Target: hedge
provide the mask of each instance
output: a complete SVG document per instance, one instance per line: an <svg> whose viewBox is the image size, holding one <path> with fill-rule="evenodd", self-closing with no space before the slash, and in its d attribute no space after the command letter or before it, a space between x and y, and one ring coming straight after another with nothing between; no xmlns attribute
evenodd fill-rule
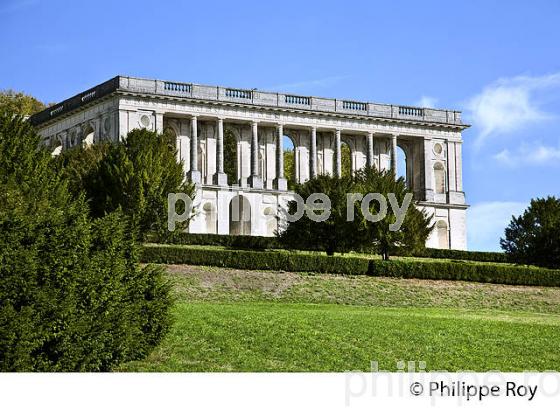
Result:
<svg viewBox="0 0 560 410"><path fill-rule="evenodd" d="M401 256L409 256L431 258L456 259L457 260L468 260L473 261L486 262L509 263L510 260L507 254L502 252L494 252L472 251L447 249L425 248L410 254L404 254Z"/></svg>
<svg viewBox="0 0 560 410"><path fill-rule="evenodd" d="M267 249L282 249L283 247L277 237L251 236L243 236L208 234L178 233L166 241L160 240L154 233L149 237L150 242L191 245L205 245L222 246L237 249L264 250ZM471 251L444 249L427 248L413 253L401 252L396 252L400 256L407 256L464 260L505 263L509 261L507 254L500 252L493 252Z"/></svg>
<svg viewBox="0 0 560 410"><path fill-rule="evenodd" d="M148 238L150 242L189 245L201 245L222 246L237 249L251 249L255 250L274 249L280 249L281 245L276 237L252 236L223 235L217 234L177 233L165 240L152 233Z"/></svg>
<svg viewBox="0 0 560 410"><path fill-rule="evenodd" d="M148 263L158 263L204 265L254 270L269 270L311 272L346 274L367 274L369 260L365 258L327 257L323 255L313 255L288 252L259 252L244 250L202 249L190 248L182 246L149 246L143 246L141 261Z"/></svg>
<svg viewBox="0 0 560 410"><path fill-rule="evenodd" d="M456 280L499 284L555 287L560 286L560 270L552 270L543 268L524 266L488 264L463 262L459 261L441 262L413 261L399 261L395 260L389 261L374 260L370 262L368 274L375 276L388 276L392 277L426 279L445 280Z"/></svg>
<svg viewBox="0 0 560 410"><path fill-rule="evenodd" d="M141 261L148 263L158 263L204 265L253 270L275 270L297 272L311 272L356 275L387 276L392 277L445 280L456 280L516 285L545 286L560 286L560 270L552 270L543 268L509 265L500 265L453 261L445 262L411 261L389 260L391 261L374 260L358 257L343 257L320 255L301 254L289 252L258 252L243 250L217 249L199 249L173 245L161 246L145 245L142 250Z"/></svg>

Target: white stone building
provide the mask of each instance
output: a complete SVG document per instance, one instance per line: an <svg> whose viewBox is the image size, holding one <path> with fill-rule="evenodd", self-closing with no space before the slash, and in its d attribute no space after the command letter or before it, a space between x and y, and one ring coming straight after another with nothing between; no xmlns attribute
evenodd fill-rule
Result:
<svg viewBox="0 0 560 410"><path fill-rule="evenodd" d="M291 197L284 173L283 153L285 136L292 141L295 158L295 179L302 182L319 173L341 174L341 144L346 143L350 147L352 170L371 164L383 169L396 166L397 146L402 149L406 157L406 181L419 201L418 205L435 215L436 228L427 243L427 247L466 249L466 206L462 183L462 131L469 126L461 122L460 112L455 111L372 103L230 88L118 76L106 82L55 105L31 117L30 121L35 125L47 144L59 151L76 145L123 138L134 128L146 128L160 132L166 130L176 135L178 158L183 160L186 174L198 187L196 200L199 212L190 225L190 231L200 233L272 235L277 227L277 213ZM237 147L237 180L228 182L224 169L224 130L230 130L235 136ZM232 221L232 201L239 203L245 222Z"/></svg>

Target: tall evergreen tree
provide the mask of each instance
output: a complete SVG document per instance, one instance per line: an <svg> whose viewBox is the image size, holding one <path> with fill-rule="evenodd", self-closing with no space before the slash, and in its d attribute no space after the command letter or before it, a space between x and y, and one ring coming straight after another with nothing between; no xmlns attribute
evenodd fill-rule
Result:
<svg viewBox="0 0 560 410"><path fill-rule="evenodd" d="M169 327L169 287L163 280L161 268L140 267L128 218L119 211L92 221L83 195L72 196L60 174L53 171L51 154L40 145L40 137L22 117L5 113L0 115L0 371L85 371L108 370L120 362L143 357L159 342Z"/></svg>
<svg viewBox="0 0 560 410"><path fill-rule="evenodd" d="M288 248L318 250L324 251L329 255L339 252L343 253L360 247L361 240L356 233L359 227L359 221L347 221L346 200L346 193L352 192L353 182L350 177L339 178L328 175L320 175L315 178L311 179L304 183L295 185L295 191L306 203L312 194L319 193L325 194L330 200L330 215L327 220L320 222L314 221L305 214L296 221L288 223L284 232L280 235L280 239ZM295 215L297 211L297 204L294 200L288 203L288 211L291 215ZM323 212L314 211L318 215Z"/></svg>
<svg viewBox="0 0 560 410"><path fill-rule="evenodd" d="M194 199L194 185L185 180L182 163L176 161L175 141L165 134L161 135L151 131L138 129L130 132L125 141L111 144L96 144L92 146L68 151L60 156L59 162L63 175L67 175L73 188L79 191L84 190L91 204L91 212L94 217L99 217L118 209L129 215L142 236L150 232L157 232L162 238L174 234L167 230L168 193L184 193ZM177 232L187 227L188 222L179 224Z"/></svg>
<svg viewBox="0 0 560 410"><path fill-rule="evenodd" d="M373 222L366 220L362 212L361 214L362 227L360 231L365 241L365 246L372 246L386 261L398 249L404 249L411 252L425 247L426 240L433 229L432 217L427 215L425 211L417 209L413 200L407 210L401 226L393 231L390 226L398 220L394 208L388 205L386 217L379 221ZM405 196L412 193L407 187L403 178L396 179L394 173L390 171L380 171L373 167L367 167L355 172L356 190L365 196L370 193L380 193L386 198L393 193L398 204L402 206L405 200ZM370 213L376 215L380 210L380 204L376 201L370 201Z"/></svg>
<svg viewBox="0 0 560 410"><path fill-rule="evenodd" d="M531 200L530 206L518 217L513 217L509 225L505 230L505 237L500 240L501 246L514 262L556 268L560 268L560 199L553 196Z"/></svg>

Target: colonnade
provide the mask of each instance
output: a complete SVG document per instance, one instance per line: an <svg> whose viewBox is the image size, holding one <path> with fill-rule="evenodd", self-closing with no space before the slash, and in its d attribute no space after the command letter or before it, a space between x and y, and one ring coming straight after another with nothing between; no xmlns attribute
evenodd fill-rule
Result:
<svg viewBox="0 0 560 410"><path fill-rule="evenodd" d="M257 189L263 189L263 181L259 174L259 121L253 121L249 124L251 129L250 152L250 174L248 180L248 186ZM224 123L227 119L220 117L215 119L217 132L216 139L216 172L213 177L213 184L219 186L228 186L227 176L224 172ZM199 185L202 181L201 170L199 170L198 151L198 116L190 116L190 155L189 159L190 169L188 176L191 181ZM284 172L284 145L283 140L286 124L277 122L276 126L276 177L274 181L274 188L278 190L287 190L287 184ZM320 132L333 132L335 142L333 164L333 174L341 177L342 171L341 135L344 130L340 128L328 129L320 127ZM312 178L317 176L317 137L318 127L312 125L309 129L310 140L309 145L309 176ZM362 134L366 139L366 166L374 166L374 133L370 131L359 131L351 130L352 134ZM391 134L391 147L390 158L391 168L396 176L397 170L397 158L398 134ZM267 128L273 125L266 123ZM387 134L382 137L387 138Z"/></svg>

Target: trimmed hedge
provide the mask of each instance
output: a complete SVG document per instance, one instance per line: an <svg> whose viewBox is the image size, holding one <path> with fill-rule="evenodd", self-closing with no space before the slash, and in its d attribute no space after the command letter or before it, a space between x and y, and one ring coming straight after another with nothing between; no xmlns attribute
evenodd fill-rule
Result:
<svg viewBox="0 0 560 410"><path fill-rule="evenodd" d="M215 234L177 233L168 239L159 238L154 234L149 235L148 239L153 242L158 243L163 243L189 245L201 245L222 246L237 249L250 249L254 250L275 249L280 249L281 245L276 237L252 236L221 235Z"/></svg>
<svg viewBox="0 0 560 410"><path fill-rule="evenodd" d="M408 256L432 258L454 259L459 260L465 260L485 262L510 263L508 255L502 252L465 251L465 250L442 249L430 248L425 248L410 254L405 254L400 256Z"/></svg>
<svg viewBox="0 0 560 410"><path fill-rule="evenodd" d="M560 285L560 270L553 270L535 267L473 263L457 261L446 262L400 261L395 260L389 261L374 260L370 262L368 274L375 276L388 276L392 277L426 279L445 280L456 280L500 284L556 287Z"/></svg>
<svg viewBox="0 0 560 410"><path fill-rule="evenodd" d="M216 249L199 249L180 246L157 246L147 245L142 248L141 261L148 263L158 263L204 265L253 270L275 270L297 272L311 272L353 275L363 275L442 280L456 280L516 285L543 286L560 286L560 270L552 270L543 268L507 265L482 264L456 261L444 262L410 261L389 260L391 261L374 260L358 257L344 257L302 254L287 252L257 252L242 250Z"/></svg>
<svg viewBox="0 0 560 410"><path fill-rule="evenodd" d="M279 240L275 237L253 236L242 236L209 234L179 233L166 241L162 240L153 233L149 238L151 242L190 245L203 245L222 246L237 249L262 250L269 249L282 249L283 247ZM445 249L426 248L413 253L398 252L398 256L412 256L417 257L468 260L484 262L489 262L506 263L510 261L505 253L497 252L469 251ZM312 250L310 249L301 249L304 250Z"/></svg>
<svg viewBox="0 0 560 410"><path fill-rule="evenodd" d="M313 255L288 252L258 252L243 250L199 249L173 245L169 246L144 246L141 255L142 262L153 263L204 265L253 270L268 270L312 272L346 274L367 274L369 260L364 258L328 257L324 255Z"/></svg>

